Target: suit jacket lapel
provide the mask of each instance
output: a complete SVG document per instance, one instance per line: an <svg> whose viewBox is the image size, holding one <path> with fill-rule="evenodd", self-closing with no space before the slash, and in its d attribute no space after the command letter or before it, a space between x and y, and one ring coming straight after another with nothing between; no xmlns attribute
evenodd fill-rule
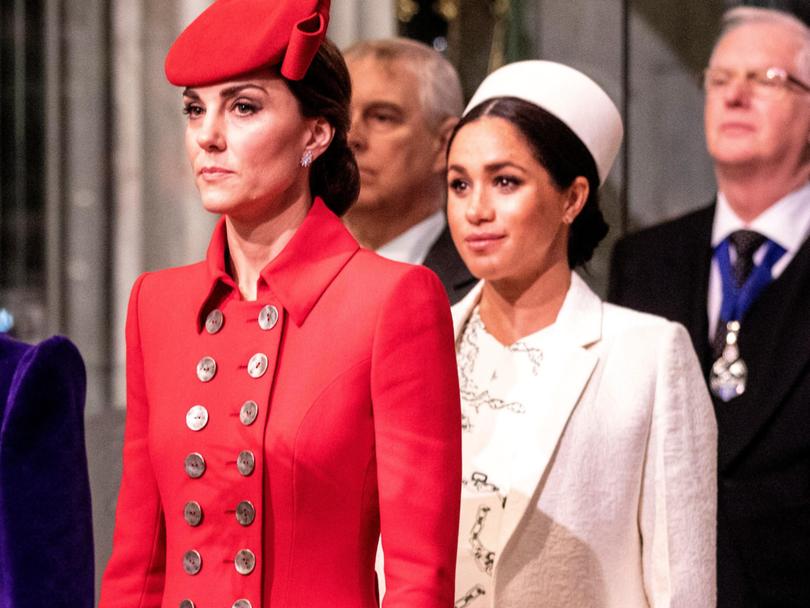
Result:
<svg viewBox="0 0 810 608"><path fill-rule="evenodd" d="M767 287L743 320L740 338L740 351L749 368L748 388L743 395L728 402L715 402L720 436L718 465L722 471L740 454L773 415L801 374L805 373L810 363L810 324L806 322L810 307L810 240L807 240L780 277Z"/></svg>
<svg viewBox="0 0 810 608"><path fill-rule="evenodd" d="M602 302L574 272L572 283L549 339L548 345L544 350L540 376L536 381L522 384L515 396L528 405L526 433L519 439L513 466L513 475L500 530L497 555L501 555L526 512L533 503L532 499L552 459L568 421L585 388L598 359L593 353L584 348L601 339ZM480 299L482 281L453 309L455 334L458 339L470 314Z"/></svg>
<svg viewBox="0 0 810 608"><path fill-rule="evenodd" d="M446 226L444 230L428 252L423 264L435 272L450 295L454 296L466 292L476 281L467 268L454 246L448 227Z"/></svg>
<svg viewBox="0 0 810 608"><path fill-rule="evenodd" d="M689 317L686 326L703 369L708 370L712 363L712 347L708 336L709 330L707 308L709 280L713 253L711 245L711 237L714 213L714 206L699 216L699 221L694 232L690 234L691 240L686 245L682 253L685 258L680 263L690 269L685 271L691 275L687 278L688 284L693 288L685 287L686 292L690 298L689 305Z"/></svg>

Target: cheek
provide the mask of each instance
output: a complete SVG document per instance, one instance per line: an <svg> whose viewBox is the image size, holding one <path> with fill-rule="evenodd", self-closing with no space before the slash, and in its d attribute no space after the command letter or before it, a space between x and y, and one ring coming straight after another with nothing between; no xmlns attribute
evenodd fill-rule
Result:
<svg viewBox="0 0 810 608"><path fill-rule="evenodd" d="M185 132L185 136L184 140L186 156L193 167L194 160L200 149L196 142L196 137L191 128L187 126Z"/></svg>
<svg viewBox="0 0 810 608"><path fill-rule="evenodd" d="M456 236L460 232L465 221L464 214L464 205L452 192L448 192L447 201L447 215L448 225L455 242Z"/></svg>

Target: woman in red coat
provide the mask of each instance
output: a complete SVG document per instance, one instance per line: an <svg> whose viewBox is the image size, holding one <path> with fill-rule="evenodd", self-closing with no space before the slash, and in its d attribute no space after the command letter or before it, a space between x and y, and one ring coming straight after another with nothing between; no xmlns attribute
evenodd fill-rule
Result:
<svg viewBox="0 0 810 608"><path fill-rule="evenodd" d="M386 608L452 607L460 470L460 419L451 322L447 300L437 277L423 268L390 262L360 248L336 217L352 204L358 189L357 167L347 145L350 82L340 53L323 38L328 19L328 1L218 0L181 34L166 58L167 77L184 89L187 151L205 209L221 215L204 262L142 275L133 286L127 321L128 406L122 484L118 502L114 549L102 585L101 608L264 608L376 607L374 556L380 531L385 552Z"/></svg>

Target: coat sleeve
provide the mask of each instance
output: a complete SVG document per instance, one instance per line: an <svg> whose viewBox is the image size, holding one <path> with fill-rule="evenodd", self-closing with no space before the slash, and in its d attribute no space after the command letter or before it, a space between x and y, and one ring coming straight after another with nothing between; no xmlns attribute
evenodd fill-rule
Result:
<svg viewBox="0 0 810 608"><path fill-rule="evenodd" d="M453 334L448 300L436 276L424 268L415 266L407 272L387 299L377 323L372 355L371 385L375 426L381 535L385 559L386 590L383 608L450 608L453 604L454 580L458 524L461 465L461 439L460 406Z"/></svg>
<svg viewBox="0 0 810 608"><path fill-rule="evenodd" d="M716 606L716 558L717 430L712 404L688 335L681 325L670 323L660 335L654 402L643 476L640 514L644 586L652 608L706 608Z"/></svg>
<svg viewBox="0 0 810 608"><path fill-rule="evenodd" d="M161 605L164 581L165 561L165 532L159 494L149 455L147 438L149 409L144 379L144 367L141 340L139 304L141 289L147 275L141 275L135 283L131 293L127 315L126 330L127 407L123 454L123 474L118 498L112 555L103 578L99 608L156 608Z"/></svg>

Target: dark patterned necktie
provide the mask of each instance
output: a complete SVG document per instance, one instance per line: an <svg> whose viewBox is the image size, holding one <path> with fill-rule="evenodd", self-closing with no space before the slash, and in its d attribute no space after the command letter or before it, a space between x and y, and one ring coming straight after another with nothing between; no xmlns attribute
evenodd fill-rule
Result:
<svg viewBox="0 0 810 608"><path fill-rule="evenodd" d="M742 287L751 274L754 268L754 255L767 239L760 233L750 230L737 230L728 237L731 244L734 248L736 256L733 265L734 278L738 289ZM712 345L713 356L718 359L723 352L726 342L726 330L725 323L719 319Z"/></svg>
<svg viewBox="0 0 810 608"><path fill-rule="evenodd" d="M754 263L753 259L756 252L762 245L766 241L766 237L759 233L751 230L739 230L732 233L729 237L730 242L734 247L736 254L736 258L734 262L733 267L736 282L738 288L742 287L750 275L754 267Z"/></svg>

